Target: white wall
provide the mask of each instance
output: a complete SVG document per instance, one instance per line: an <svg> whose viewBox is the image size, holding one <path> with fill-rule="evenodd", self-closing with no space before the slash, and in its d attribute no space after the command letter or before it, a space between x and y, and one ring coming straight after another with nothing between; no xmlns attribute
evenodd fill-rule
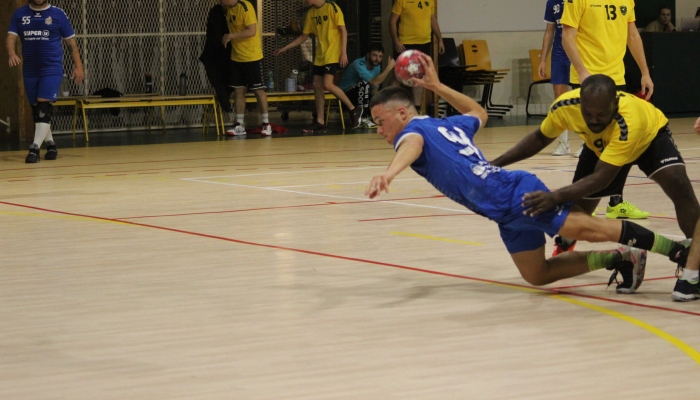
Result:
<svg viewBox="0 0 700 400"><path fill-rule="evenodd" d="M680 26L681 18L692 18L694 17L698 7L700 7L700 1L696 0L676 0L676 20Z"/></svg>

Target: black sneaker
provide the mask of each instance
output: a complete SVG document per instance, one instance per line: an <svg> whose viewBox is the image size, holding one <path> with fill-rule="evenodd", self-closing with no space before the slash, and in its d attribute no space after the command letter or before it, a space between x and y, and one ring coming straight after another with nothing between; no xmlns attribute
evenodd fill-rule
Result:
<svg viewBox="0 0 700 400"><path fill-rule="evenodd" d="M352 118L352 122L351 127L353 129L358 128L360 124L363 111L362 107L355 107L350 113Z"/></svg>
<svg viewBox="0 0 700 400"><path fill-rule="evenodd" d="M617 281L617 276L620 272L623 281L617 285L616 290L617 294L632 294L639 288L644 278L647 255L647 251L640 249L621 247L623 260L615 264L614 266L606 269L614 271L609 280L608 286Z"/></svg>
<svg viewBox="0 0 700 400"><path fill-rule="evenodd" d="M53 144L47 145L47 149L45 155L45 160L56 160L58 155L56 143Z"/></svg>
<svg viewBox="0 0 700 400"><path fill-rule="evenodd" d="M301 130L305 133L321 133L326 131L326 126L317 122L314 122L313 124L308 127L302 129L304 130Z"/></svg>
<svg viewBox="0 0 700 400"><path fill-rule="evenodd" d="M673 291L671 296L674 301L685 302L692 301L700 298L700 281L692 282L685 280L679 278L676 283Z"/></svg>
<svg viewBox="0 0 700 400"><path fill-rule="evenodd" d="M25 159L25 163L36 163L40 162L40 155L39 148L33 149L35 148L30 148L27 156Z"/></svg>

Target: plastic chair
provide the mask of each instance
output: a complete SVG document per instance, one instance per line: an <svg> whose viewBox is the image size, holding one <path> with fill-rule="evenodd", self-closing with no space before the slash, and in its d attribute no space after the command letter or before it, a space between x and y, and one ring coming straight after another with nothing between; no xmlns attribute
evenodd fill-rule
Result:
<svg viewBox="0 0 700 400"><path fill-rule="evenodd" d="M511 109L513 105L497 104L492 103L491 98L494 84L501 82L511 69L492 69L491 63L491 59L488 46L485 40L464 40L462 43L462 51L465 65L469 65L467 71L473 72L474 76L477 80L475 84L479 84L484 86L481 104L491 116L500 117Z"/></svg>
<svg viewBox="0 0 700 400"><path fill-rule="evenodd" d="M549 78L541 78L538 71L541 60L541 49L530 49L529 54L532 71L532 79L533 81L529 86L526 104L526 117L546 117L546 114L535 114L529 112L529 105L531 97L531 92L534 85L550 83L551 79ZM547 77L551 77L551 52L549 52L546 62L545 72Z"/></svg>

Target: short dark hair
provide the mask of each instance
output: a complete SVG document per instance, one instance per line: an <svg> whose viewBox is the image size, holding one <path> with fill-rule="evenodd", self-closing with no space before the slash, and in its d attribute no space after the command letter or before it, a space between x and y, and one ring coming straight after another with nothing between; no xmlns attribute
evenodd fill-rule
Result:
<svg viewBox="0 0 700 400"><path fill-rule="evenodd" d="M380 43L378 43L374 42L376 43L371 43L368 50L368 53L375 51L384 53L384 48L382 44Z"/></svg>
<svg viewBox="0 0 700 400"><path fill-rule="evenodd" d="M386 88L378 92L372 99L369 105L370 109L378 105L382 105L393 101L397 101L405 103L412 106L413 104L413 98L412 94L403 88L399 86L391 86L393 87Z"/></svg>
<svg viewBox="0 0 700 400"><path fill-rule="evenodd" d="M657 15L660 15L661 13L664 9L668 9L672 14L672 12L671 8L665 5L661 7L660 7L658 11Z"/></svg>
<svg viewBox="0 0 700 400"><path fill-rule="evenodd" d="M606 75L600 74L592 75L585 79L581 84L581 96L588 95L592 95L605 94L611 100L617 96L617 90L615 82L613 79Z"/></svg>

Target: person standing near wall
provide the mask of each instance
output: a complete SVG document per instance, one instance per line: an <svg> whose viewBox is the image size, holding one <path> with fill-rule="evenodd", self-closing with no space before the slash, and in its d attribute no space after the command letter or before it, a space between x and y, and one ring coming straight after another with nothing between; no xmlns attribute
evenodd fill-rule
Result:
<svg viewBox="0 0 700 400"><path fill-rule="evenodd" d="M229 42L232 44L230 69L231 75L231 84L235 92L235 102L236 122L231 130L226 131L230 135L246 135L244 116L246 107L245 96L247 89L252 90L256 96L258 108L262 118L262 134L268 136L272 134L272 129L269 122L268 105L262 71L263 67L262 42L256 12L252 4L246 0L221 0L221 4L227 8L226 16L229 32L222 37L222 45L227 46Z"/></svg>
<svg viewBox="0 0 700 400"><path fill-rule="evenodd" d="M563 27L562 44L571 63L570 80L573 88L579 88L584 80L593 74L602 74L611 77L620 91L627 91L624 76L625 71L623 59L628 46L642 73L641 84L642 89L648 100L653 93L653 85L646 62L642 41L635 25L634 0L622 0L616 5L608 4L602 5L589 0L567 0L567 4L564 8L561 23ZM622 196L611 196L606 212L606 218L622 218L641 219L648 218L650 214L638 209L634 204L624 201ZM593 150L584 146L582 152L590 152L589 156L593 154Z"/></svg>
<svg viewBox="0 0 700 400"><path fill-rule="evenodd" d="M336 72L341 68L345 68L348 64L347 49L347 31L342 11L338 5L333 2L325 0L305 0L310 7L307 13L302 35L287 45L275 51L274 55L278 56L290 49L303 43L308 39L309 35L314 35L317 40L313 71L314 78L313 83L315 95L315 103L317 119L311 126L302 130L307 133L319 133L325 131L324 109L325 101L324 88L335 95L350 111L352 119L352 128L358 128L362 115L362 108L355 106L334 82Z"/></svg>
<svg viewBox="0 0 700 400"><path fill-rule="evenodd" d="M230 95L232 90L229 86L230 78L230 70L229 68L231 49L223 45L222 40L224 36L229 33L226 14L227 10L222 4L220 0L220 4L213 6L208 13L206 25L206 36L204 48L199 58L199 60L203 63L208 80L214 89L219 103L223 112L229 114L233 112L230 100Z"/></svg>
<svg viewBox="0 0 700 400"><path fill-rule="evenodd" d="M397 59L399 54L409 49L418 50L431 56L431 49L432 33L437 37L439 54L444 54L445 49L436 13L435 0L396 0L392 8L389 24L389 28L394 47L394 59ZM420 111L424 89L420 87L412 87L412 92L416 108Z"/></svg>
<svg viewBox="0 0 700 400"><path fill-rule="evenodd" d="M45 160L56 160L58 154L51 130L52 103L56 101L63 76L63 51L62 42L65 42L68 51L71 55L75 67L71 75L77 84L82 83L84 76L83 67L75 37L75 33L65 12L59 8L50 5L48 0L30 0L28 5L18 8L12 16L6 42L10 68L23 64L23 78L26 94L32 108L35 127L34 141L30 146L25 163L37 163L41 160L39 150L42 143L46 142ZM17 55L16 48L18 37L22 44L22 59Z"/></svg>
<svg viewBox="0 0 700 400"><path fill-rule="evenodd" d="M570 90L569 76L571 64L562 45L562 26L560 21L565 3L565 0L547 0L544 19L547 24L543 39L540 63L538 69L539 76L546 79L546 61L551 51L551 72L550 81L553 87L555 99ZM568 139L568 131L566 130L558 137L558 143L551 155L560 156L570 154L570 147ZM577 157L580 153L580 149L574 156Z"/></svg>

